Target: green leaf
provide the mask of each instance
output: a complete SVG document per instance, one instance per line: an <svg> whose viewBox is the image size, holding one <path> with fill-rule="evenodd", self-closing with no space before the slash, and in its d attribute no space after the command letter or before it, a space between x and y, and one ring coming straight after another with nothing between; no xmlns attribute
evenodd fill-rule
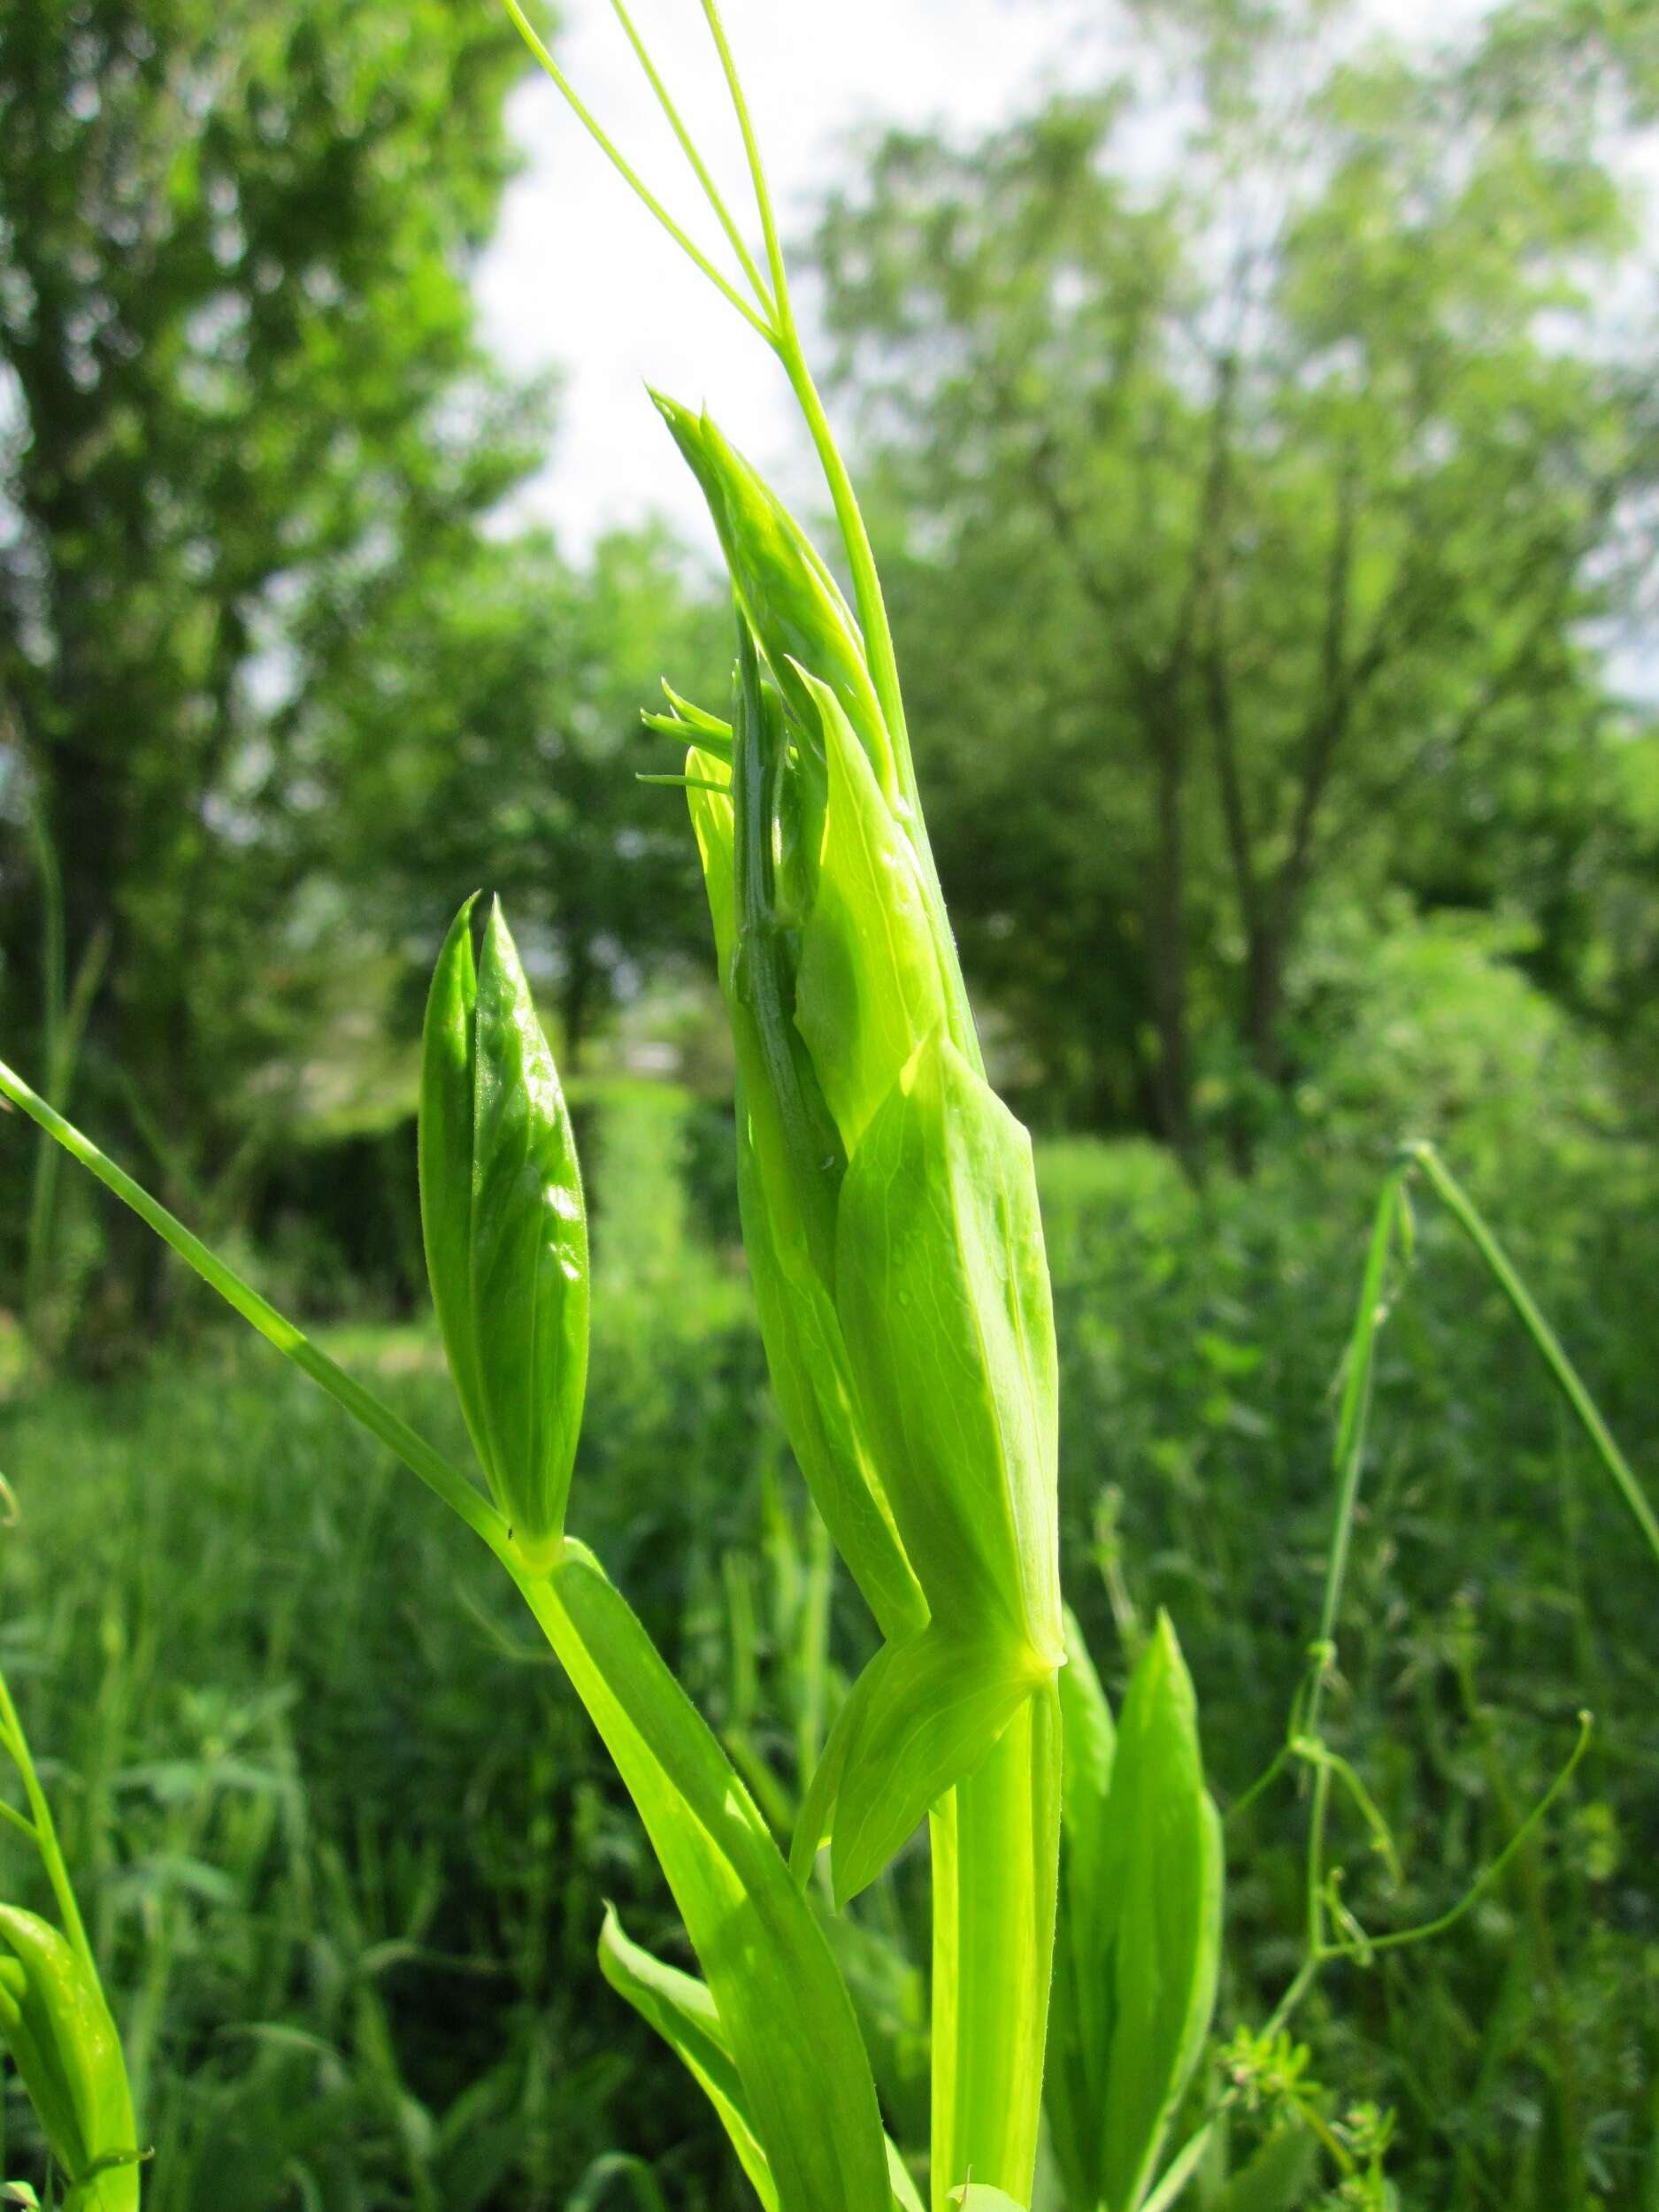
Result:
<svg viewBox="0 0 1659 2212"><path fill-rule="evenodd" d="M840 703L827 687L803 671L801 674L818 708L827 765L827 799L815 897L803 933L794 1013L849 1155L920 1041L946 1021L946 1005L926 894L913 850L893 815Z"/></svg>
<svg viewBox="0 0 1659 2212"><path fill-rule="evenodd" d="M607 1906L599 1944L599 1963L607 1981L641 2014L675 2052L712 2104L748 2177L769 2212L776 2212L778 2200L767 2157L750 2124L742 2088L712 1998L707 1987L695 1978L659 1961L627 1939L613 1908Z"/></svg>
<svg viewBox="0 0 1659 2212"><path fill-rule="evenodd" d="M1116 2212L1132 2212L1150 2184L1167 2129L1200 2056L1214 2008L1221 1926L1223 1854L1220 1823L1204 1786L1193 1689L1170 1620L1163 1615L1132 1676L1118 1725L1098 1885L1104 1901L1094 1970L1107 1993L1106 2051L1099 2195Z"/></svg>
<svg viewBox="0 0 1659 2212"><path fill-rule="evenodd" d="M710 2099L750 2180L769 2212L778 2204L768 2161L752 2130L723 2026L709 1990L695 1978L661 1962L626 1939L613 1909L608 1906L600 1944L600 1963L607 1979L669 2043ZM917 2186L890 2137L884 2139L893 2203L899 2212L926 2212Z"/></svg>
<svg viewBox="0 0 1659 2212"><path fill-rule="evenodd" d="M866 1128L844 1180L838 1215L836 1296L862 1410L871 1427L900 1535L934 1617L955 1635L1023 1640L1045 1671L1061 1659L1056 1524L1057 1379L1049 1290L1027 1133L938 1031L913 1056Z"/></svg>
<svg viewBox="0 0 1659 2212"><path fill-rule="evenodd" d="M901 1544L889 1502L868 1449L850 1379L850 1364L838 1316L826 1287L796 1248L787 1265L775 1237L775 1219L757 1157L752 1084L740 1077L737 1099L739 1202L750 1278L772 1381L787 1432L818 1510L885 1637L899 1639L915 1632L926 1621L926 1606Z"/></svg>
<svg viewBox="0 0 1659 2212"><path fill-rule="evenodd" d="M64 1935L49 1923L19 1908L0 1905L0 2027L55 2157L72 2184L71 2202L78 2212L135 2212L139 2200L136 2131L120 2042L96 1978Z"/></svg>
<svg viewBox="0 0 1659 2212"><path fill-rule="evenodd" d="M748 1791L621 1596L586 1548L568 1539L549 1577L524 1577L520 1586L599 1731L640 1813L701 1962L739 2078L753 2133L768 2157L780 2212L863 2212L887 2201L887 2162L870 2068L849 1998L815 1916L797 1890Z"/></svg>
<svg viewBox="0 0 1659 2212"><path fill-rule="evenodd" d="M1045 1673L1019 1642L960 1640L934 1624L919 1636L884 1648L871 1663L848 1705L853 1717L840 1754L832 1834L832 1881L838 1910L876 1878L941 1796L977 1768Z"/></svg>
<svg viewBox="0 0 1659 2212"><path fill-rule="evenodd" d="M1026 2208L1002 2190L987 2185L969 2183L949 2192L950 2200L961 2208L961 2212L1026 2212Z"/></svg>
<svg viewBox="0 0 1659 2212"><path fill-rule="evenodd" d="M799 672L809 668L832 687L891 803L900 797L889 737L872 680L857 623L827 567L794 519L745 458L729 445L706 413L699 417L658 393L651 396L704 493L737 597L776 680L798 720L810 728L816 725L816 707Z"/></svg>
<svg viewBox="0 0 1659 2212"><path fill-rule="evenodd" d="M483 1419L498 1501L532 1566L549 1564L559 1542L581 1417L588 1356L588 1262L585 1208L574 1141L565 1101L511 934L496 902L487 923L477 987L471 1217L471 1286Z"/></svg>
<svg viewBox="0 0 1659 2212"><path fill-rule="evenodd" d="M1280 2128L1258 2147L1246 2165L1232 2177L1210 2208L1210 2212L1294 2212L1314 2184L1317 2170L1317 2144L1311 2130L1294 2121Z"/></svg>
<svg viewBox="0 0 1659 2212"><path fill-rule="evenodd" d="M895 2144L888 2137L887 2147L892 2201L896 2212L926 2212L918 2189Z"/></svg>

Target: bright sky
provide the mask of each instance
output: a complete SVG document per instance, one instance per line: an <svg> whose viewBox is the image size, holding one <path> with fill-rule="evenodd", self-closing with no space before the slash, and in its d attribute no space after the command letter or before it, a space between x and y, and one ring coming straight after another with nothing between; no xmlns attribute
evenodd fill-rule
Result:
<svg viewBox="0 0 1659 2212"><path fill-rule="evenodd" d="M698 545L709 535L701 501L641 388L648 380L687 403L703 403L791 499L820 496L785 386L766 349L657 229L542 78L516 95L511 119L531 162L508 195L501 229L480 273L486 338L498 357L518 373L557 367L564 378L557 446L525 503L553 523L568 550L580 553L603 528L662 511ZM1106 12L1061 0L726 0L722 11L758 125L786 239L805 231L822 191L849 171L848 139L863 124L943 124L971 132L1007 119L1079 66L1079 24ZM579 92L662 198L707 249L719 242L696 189L605 0L566 0L557 55ZM696 0L633 0L631 11L734 211L748 206L737 140ZM1370 0L1366 13L1399 27L1446 27L1483 0Z"/></svg>
<svg viewBox="0 0 1659 2212"><path fill-rule="evenodd" d="M805 462L787 388L764 346L677 252L564 107L552 84L538 78L517 94L510 119L532 165L511 189L480 282L487 342L511 371L559 368L564 386L556 450L529 499L574 552L606 526L664 511L699 542L706 531L700 498L641 389L647 380L690 403L705 402L759 465L799 495ZM992 126L1036 87L1054 81L1069 45L1064 0L841 0L832 7L795 0L726 0L722 12L754 111L786 240L805 230L818 194L847 170L846 135L866 121ZM582 96L667 205L708 250L723 242L604 0L567 0L557 58ZM748 207L739 143L695 0L635 0L633 15L735 213Z"/></svg>

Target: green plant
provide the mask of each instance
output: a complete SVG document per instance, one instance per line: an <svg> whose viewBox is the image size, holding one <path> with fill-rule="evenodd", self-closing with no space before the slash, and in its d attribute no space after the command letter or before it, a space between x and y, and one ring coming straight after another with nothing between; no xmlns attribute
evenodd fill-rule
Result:
<svg viewBox="0 0 1659 2212"><path fill-rule="evenodd" d="M16 1078L0 1070L0 1087L156 1229L228 1302L424 1479L503 1562L577 1688L636 1802L707 1981L653 1961L609 1920L600 1939L605 1974L671 2044L708 2093L759 2196L786 2212L865 2212L887 2200L919 2206L913 2174L883 2130L870 2061L811 1888L824 1842L836 1910L870 1885L925 1817L933 1840L932 2203L1028 2204L1038 2149L1062 1822L1056 1344L1029 1140L988 1087L923 824L879 585L857 503L803 354L756 137L717 9L703 5L751 168L767 273L748 251L619 1L616 10L741 261L751 307L634 180L510 1L510 10L602 145L783 364L822 460L855 588L856 615L799 526L708 419L657 402L708 499L732 577L738 654L730 721L677 699L653 723L687 746L685 776L739 1065L738 1181L744 1233L774 1387L810 1490L883 1637L823 1744L786 1862L737 1772L593 1555L564 1526L586 1376L588 1271L585 1215L568 1113L511 937L494 909L476 957L469 902L441 955L426 1020L419 1171L428 1271L452 1375L489 1496L340 1368ZM1165 1624L1131 1688L1111 1801L1072 1789L1073 1862L1120 1861L1133 1925L1082 1910L1067 1924L1076 1988L1110 1976L1112 2008L1079 2006L1080 2085L1107 2097L1112 2146L1085 2184L1116 2212L1133 2212L1202 2043L1214 1993L1220 1860L1197 1755L1190 1686ZM1152 1844L1173 1819L1192 1847L1166 1859ZM1090 1724L1110 1729L1096 1689Z"/></svg>
<svg viewBox="0 0 1659 2212"><path fill-rule="evenodd" d="M1306 2082L1283 2025L1321 1969L1430 1933L1367 1937L1324 1869L1325 1816L1336 1783L1382 1833L1363 1787L1318 1732L1357 1480L1379 1270L1375 1251L1339 1433L1339 1511L1315 1663L1279 1762L1310 1775L1307 1957L1266 2026L1239 2049L1218 2108L1163 2162L1205 2039L1216 1991L1222 1848L1199 1757L1193 1692L1167 1619L1143 1641L1117 1726L1058 1591L1056 1358L1029 1141L988 1087L925 833L879 581L856 499L803 358L755 136L713 0L703 2L751 167L766 265L750 256L618 0L613 3L739 259L753 302L707 262L603 135L509 0L513 14L606 152L783 364L822 460L854 588L853 607L795 520L707 418L657 403L707 497L733 585L737 660L729 718L669 695L650 725L684 747L686 787L739 1069L737 1186L752 1280L776 1396L816 1505L880 1631L880 1646L824 1737L819 1707L796 1714L801 1789L787 1862L765 1817L775 1811L740 1713L726 1755L591 1552L565 1528L586 1380L587 1226L569 1114L505 921L493 909L478 953L470 902L445 941L429 1002L421 1082L420 1179L427 1265L448 1358L484 1489L307 1339L19 1079L0 1068L0 1088L152 1226L227 1302L429 1485L501 1561L580 1694L634 1800L703 1969L701 1981L646 1952L608 1915L599 1936L603 1970L704 2089L762 2202L790 2212L920 2205L912 2166L887 2136L833 1921L927 1819L933 1847L931 2200L992 2211L1031 2202L1043 2101L1071 2203L1120 2212L1174 2204L1234 2103L1263 2097L1326 2145L1347 2189L1380 2204L1387 2120L1358 2107L1329 2117ZM655 2183L627 2161L589 2168L584 2191L625 2178L648 2200ZM1465 1901L1494 1880L1554 1796L1552 1790ZM1056 2006L1052 2062L1043 2080L1051 1981Z"/></svg>

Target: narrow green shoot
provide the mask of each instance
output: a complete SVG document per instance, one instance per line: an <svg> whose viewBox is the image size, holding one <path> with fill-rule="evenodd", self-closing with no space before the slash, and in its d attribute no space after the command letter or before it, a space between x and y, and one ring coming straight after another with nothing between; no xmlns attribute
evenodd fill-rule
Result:
<svg viewBox="0 0 1659 2212"><path fill-rule="evenodd" d="M0 1092L118 1197L247 1322L372 1433L504 1559L510 1553L506 1523L472 1482L327 1356L218 1256L4 1063L0 1063Z"/></svg>
<svg viewBox="0 0 1659 2212"><path fill-rule="evenodd" d="M1420 1141L1404 1148L1409 1164L1420 1171L1468 1236L1505 1294L1601 1463L1633 1517L1655 1560L1659 1563L1659 1518L1570 1358L1496 1238L1434 1147Z"/></svg>

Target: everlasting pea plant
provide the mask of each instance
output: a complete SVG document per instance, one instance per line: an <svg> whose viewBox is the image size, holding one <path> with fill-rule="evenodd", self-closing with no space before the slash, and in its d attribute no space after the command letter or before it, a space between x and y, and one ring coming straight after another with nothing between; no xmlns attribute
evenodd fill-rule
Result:
<svg viewBox="0 0 1659 2212"><path fill-rule="evenodd" d="M587 1369L588 1250L580 1178L561 1086L504 918L462 910L440 955L426 1021L419 1166L426 1258L444 1346L488 1496L347 1376L14 1076L0 1087L152 1225L234 1307L396 1452L496 1552L570 1674L638 1808L703 1971L701 1981L649 1956L609 1917L600 1938L604 1974L664 2036L705 2090L762 2204L782 2212L921 2212L914 2165L885 2135L868 2055L822 1923L874 1880L926 1820L933 1900L931 2204L1030 2205L1051 2042L1048 2106L1055 2156L1075 2212L1133 2212L1155 2182L1161 2147L1202 2047L1214 2001L1222 1853L1199 1762L1192 1691L1167 1623L1141 1658L1118 1729L1060 1596L1057 1550L1057 1378L1053 1320L1029 1138L989 1087L924 826L880 587L856 500L803 355L757 139L714 0L702 0L748 157L764 256L751 255L621 2L612 4L736 257L748 295L720 273L639 180L510 0L526 38L603 150L782 363L825 468L855 603L795 519L710 420L660 397L657 404L706 497L733 586L736 667L726 715L669 696L650 726L683 745L685 785L737 1064L737 1171L743 1233L775 1394L810 1491L880 1637L830 1734L786 1858L742 1782L593 1555L565 1529Z"/></svg>

